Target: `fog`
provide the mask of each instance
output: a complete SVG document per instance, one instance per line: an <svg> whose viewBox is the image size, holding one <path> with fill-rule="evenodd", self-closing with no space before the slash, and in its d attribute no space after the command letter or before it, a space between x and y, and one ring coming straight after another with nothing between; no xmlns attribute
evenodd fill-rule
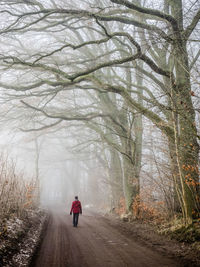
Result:
<svg viewBox="0 0 200 267"><path fill-rule="evenodd" d="M70 149L66 146L73 143L73 139L68 139L65 146L61 140L65 138L56 133L37 136L32 133L22 133L19 131L13 134L7 130L6 133L1 132L1 143L0 145L3 155L12 159L16 163L17 169L23 171L27 179L39 176L40 184L40 200L41 206L45 207L59 205L65 206L69 211L71 203L77 194L82 201L84 206L95 206L99 209L108 202L107 189L104 189L105 185L103 183L101 188L98 188L103 181L104 177L98 174L100 167L95 165L95 160L91 157L85 158L81 154L77 155ZM36 138L38 145L38 152L37 150L34 138ZM37 167L37 157L39 158Z"/></svg>
<svg viewBox="0 0 200 267"><path fill-rule="evenodd" d="M36 179L40 192L40 206L60 204L69 209L74 196L78 195L84 206L107 210L117 209L123 202L125 211L132 211L134 202L138 196L144 201L154 203L159 200L164 202L163 209L173 213L178 199L183 199L188 192L183 185L180 189L176 189L185 182L177 182L188 174L188 166L192 166L196 173L190 174L193 180L198 184L199 142L199 49L197 44L199 36L198 23L198 1L144 1L136 0L131 2L114 0L97 1L93 0L72 2L55 0L41 1L40 0L0 1L1 15L0 41L1 45L0 62L0 93L1 109L0 113L1 135L0 141L2 154L13 159L19 169L24 172L27 179ZM188 200L180 202L177 206L185 205ZM187 186L192 182L186 179Z"/></svg>

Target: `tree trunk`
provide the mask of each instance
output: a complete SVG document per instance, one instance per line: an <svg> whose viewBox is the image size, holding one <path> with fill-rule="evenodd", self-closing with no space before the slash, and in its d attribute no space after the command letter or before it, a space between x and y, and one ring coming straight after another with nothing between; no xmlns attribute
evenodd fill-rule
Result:
<svg viewBox="0 0 200 267"><path fill-rule="evenodd" d="M136 176L135 171L132 164L128 158L124 156L123 159L124 178L124 189L126 205L126 211L128 212L132 212L133 210L132 211L133 202L135 198L139 193L139 180Z"/></svg>
<svg viewBox="0 0 200 267"><path fill-rule="evenodd" d="M119 202L121 197L123 197L123 181L122 179L123 175L122 174L121 161L117 151L111 148L110 151L111 158L110 169L110 180L112 196L112 203L114 208L120 207L119 206Z"/></svg>
<svg viewBox="0 0 200 267"><path fill-rule="evenodd" d="M187 223L191 223L193 215L197 209L198 184L199 180L198 168L199 158L199 146L197 140L197 131L195 121L195 113L191 97L190 71L188 61L188 56L185 37L182 35L183 29L182 0L177 0L172 2L172 13L178 22L179 32L174 34L175 39L174 44L174 54L176 78L176 83L174 87L175 88L172 93L173 109L173 116L177 116L177 122L173 121L178 125L174 125L177 160L179 171L183 205L185 221Z"/></svg>

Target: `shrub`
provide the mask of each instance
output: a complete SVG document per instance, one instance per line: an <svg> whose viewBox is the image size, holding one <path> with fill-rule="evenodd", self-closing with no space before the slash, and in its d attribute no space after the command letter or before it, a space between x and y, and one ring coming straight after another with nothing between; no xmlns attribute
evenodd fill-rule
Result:
<svg viewBox="0 0 200 267"><path fill-rule="evenodd" d="M34 209L37 204L38 198L38 185L34 179L27 179L23 173L17 173L16 166L13 161L10 161L6 158L2 156L0 158L0 219L2 222L7 220L15 216L21 218L26 215L29 209ZM0 232L2 232L2 229L0 229ZM2 226L3 228L3 223Z"/></svg>

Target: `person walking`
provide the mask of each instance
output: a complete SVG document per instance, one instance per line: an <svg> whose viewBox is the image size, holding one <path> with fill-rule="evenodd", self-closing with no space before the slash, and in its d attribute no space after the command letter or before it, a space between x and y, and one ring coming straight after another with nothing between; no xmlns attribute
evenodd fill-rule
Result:
<svg viewBox="0 0 200 267"><path fill-rule="evenodd" d="M75 196L75 201L72 202L71 210L70 213L71 216L73 211L73 226L76 227L77 227L78 223L79 215L79 213L82 214L82 208L81 203L78 199L78 196Z"/></svg>

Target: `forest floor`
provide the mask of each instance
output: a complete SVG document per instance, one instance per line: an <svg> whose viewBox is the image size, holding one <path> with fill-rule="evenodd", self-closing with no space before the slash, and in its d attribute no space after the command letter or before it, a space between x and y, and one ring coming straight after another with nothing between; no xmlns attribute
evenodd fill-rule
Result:
<svg viewBox="0 0 200 267"><path fill-rule="evenodd" d="M27 212L26 216L19 218L15 214L8 219L1 220L0 237L0 267L24 267L29 265L36 248L39 244L42 231L45 225L45 221L47 217L46 213L40 210L31 210Z"/></svg>
<svg viewBox="0 0 200 267"><path fill-rule="evenodd" d="M72 217L64 212L65 211L51 211L47 220L41 237L41 242L32 260L31 267L66 267L68 266L73 267L77 266L88 267L92 266L129 267L135 266L136 267L179 267L200 266L200 255L188 245L184 243L180 243L174 240L170 240L168 237L157 234L154 228L147 224L143 224L137 221L131 222L124 222L114 216L92 213L88 212L79 217L79 224L77 228L72 227Z"/></svg>

